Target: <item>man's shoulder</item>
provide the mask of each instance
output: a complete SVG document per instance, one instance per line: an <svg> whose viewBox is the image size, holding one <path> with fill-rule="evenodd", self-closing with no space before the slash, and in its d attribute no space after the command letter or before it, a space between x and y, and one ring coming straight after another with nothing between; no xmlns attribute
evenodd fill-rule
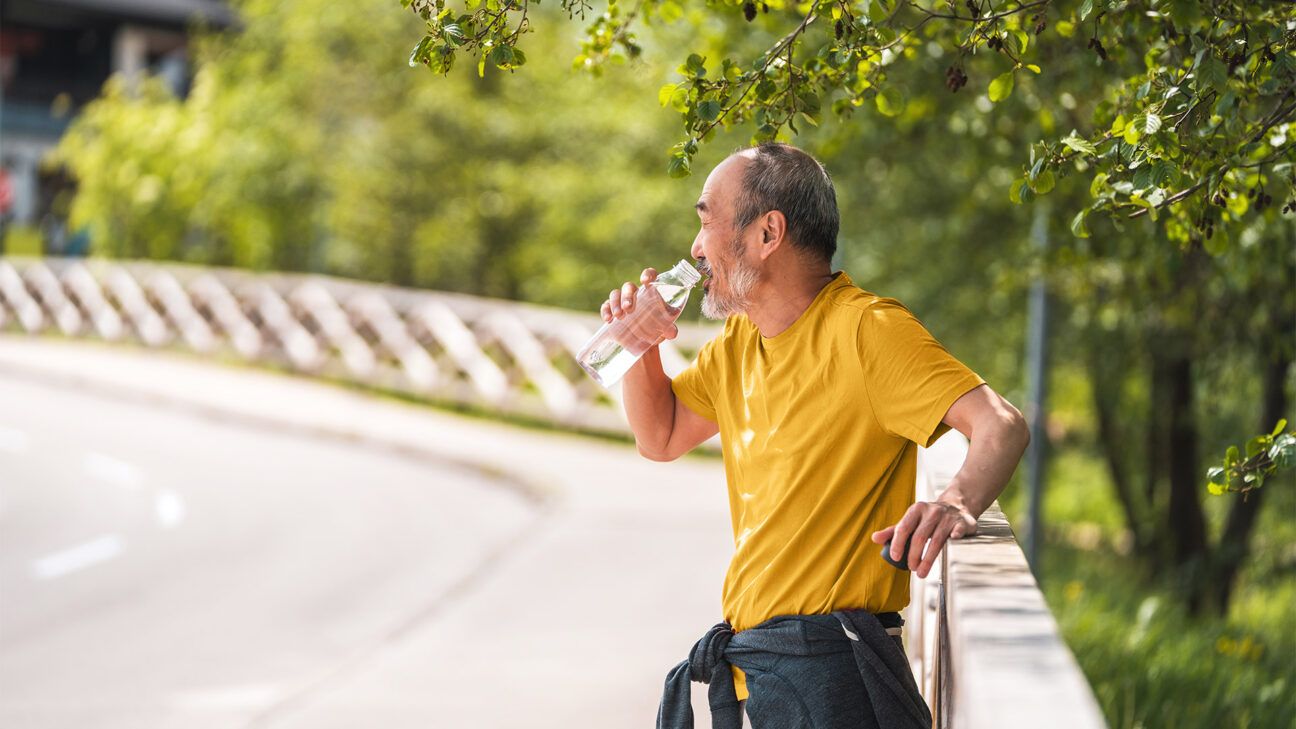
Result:
<svg viewBox="0 0 1296 729"><path fill-rule="evenodd" d="M882 295L863 288L852 282L848 282L844 285L838 286L832 293L830 300L830 308L841 314L854 317L858 317L870 310L892 309L896 308L908 310L901 302L894 298Z"/></svg>

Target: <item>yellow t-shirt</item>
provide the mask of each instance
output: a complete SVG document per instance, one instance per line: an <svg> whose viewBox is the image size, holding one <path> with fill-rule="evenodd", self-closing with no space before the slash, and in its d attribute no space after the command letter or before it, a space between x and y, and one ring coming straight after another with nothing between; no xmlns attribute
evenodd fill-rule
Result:
<svg viewBox="0 0 1296 729"><path fill-rule="evenodd" d="M704 345L693 365L672 381L673 392L690 410L719 424L736 549L722 587L723 616L739 632L777 615L826 614L839 609L864 609L874 612L898 611L909 603L909 574L885 563L870 533L896 523L915 500L916 447L930 444L950 427L940 422L954 401L985 381L951 355L899 301L863 291L840 271L789 328L773 338L764 337L745 315L730 316L721 335ZM747 697L744 675L734 667L739 700Z"/></svg>

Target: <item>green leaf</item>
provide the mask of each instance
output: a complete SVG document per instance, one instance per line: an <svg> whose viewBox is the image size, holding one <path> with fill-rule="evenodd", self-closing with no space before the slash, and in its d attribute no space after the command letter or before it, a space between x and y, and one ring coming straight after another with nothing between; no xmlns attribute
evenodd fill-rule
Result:
<svg viewBox="0 0 1296 729"><path fill-rule="evenodd" d="M1022 202L1020 195L1022 187L1027 181L1023 178L1017 178L1010 183L1009 192L1009 201L1015 204L1021 204Z"/></svg>
<svg viewBox="0 0 1296 729"><path fill-rule="evenodd" d="M1090 191L1091 197L1096 198L1100 197L1105 187L1109 176L1105 173L1098 173L1091 182Z"/></svg>
<svg viewBox="0 0 1296 729"><path fill-rule="evenodd" d="M1132 181L1134 189L1139 190L1144 190L1152 186L1152 167L1149 165L1143 165L1137 169Z"/></svg>
<svg viewBox="0 0 1296 729"><path fill-rule="evenodd" d="M988 92L990 100L997 103L1009 97L1013 91L1014 79L1014 72L1010 71L1002 74L995 78L989 86Z"/></svg>
<svg viewBox="0 0 1296 729"><path fill-rule="evenodd" d="M714 100L706 100L697 105L697 113L699 118L706 122L713 122L719 117L721 110L721 106L719 102Z"/></svg>
<svg viewBox="0 0 1296 729"><path fill-rule="evenodd" d="M1077 11L1077 16L1080 21L1085 21L1092 12L1094 8L1094 0L1085 0L1083 2Z"/></svg>
<svg viewBox="0 0 1296 729"><path fill-rule="evenodd" d="M1015 180L1011 183L1009 191L1009 197L1010 201L1016 204L1022 204L1032 202L1035 198L1035 192L1031 189L1029 180L1024 177Z"/></svg>
<svg viewBox="0 0 1296 729"><path fill-rule="evenodd" d="M1287 420L1283 418L1278 421L1278 422L1274 429L1270 435L1275 437L1279 435L1285 428L1287 424Z"/></svg>
<svg viewBox="0 0 1296 729"><path fill-rule="evenodd" d="M1086 224L1086 220L1088 212L1087 210L1081 210L1073 219L1070 227L1071 231L1076 237L1084 239L1089 238L1090 234Z"/></svg>
<svg viewBox="0 0 1296 729"><path fill-rule="evenodd" d="M875 25L879 24L885 21L889 14L885 5L881 0L869 0L867 12L870 22Z"/></svg>
<svg viewBox="0 0 1296 729"><path fill-rule="evenodd" d="M1223 495L1225 492L1225 486L1212 482L1207 484L1207 488L1210 494L1215 495Z"/></svg>
<svg viewBox="0 0 1296 729"><path fill-rule="evenodd" d="M1266 450L1268 436L1253 436L1246 441L1245 448L1245 452L1248 459L1263 451Z"/></svg>
<svg viewBox="0 0 1296 729"><path fill-rule="evenodd" d="M687 112L688 108L689 93L689 89L682 85L677 87L671 96L670 101L671 108L678 112L683 113Z"/></svg>
<svg viewBox="0 0 1296 729"><path fill-rule="evenodd" d="M513 60L513 49L506 45L501 45L491 49L488 58L488 62L503 70L509 68Z"/></svg>
<svg viewBox="0 0 1296 729"><path fill-rule="evenodd" d="M1051 191L1055 185L1055 179L1052 171L1045 169L1033 178L1031 188L1037 195L1044 195Z"/></svg>
<svg viewBox="0 0 1296 729"><path fill-rule="evenodd" d="M1072 134L1061 140L1065 146L1078 152L1092 156L1098 154L1096 146L1086 139L1079 137L1073 130Z"/></svg>
<svg viewBox="0 0 1296 729"><path fill-rule="evenodd" d="M701 78L706 76L705 59L698 54L694 53L689 55L684 65L678 69L682 75Z"/></svg>
<svg viewBox="0 0 1296 729"><path fill-rule="evenodd" d="M1075 24L1070 21L1063 20L1057 22L1053 26L1057 33L1063 37L1068 38L1073 36L1075 31Z"/></svg>
<svg viewBox="0 0 1296 729"><path fill-rule="evenodd" d="M1138 122L1139 118L1135 117L1131 122L1125 126L1121 136L1128 145L1136 145L1141 137L1141 133Z"/></svg>
<svg viewBox="0 0 1296 729"><path fill-rule="evenodd" d="M1155 133L1162 127L1162 119L1155 113L1149 112L1142 116L1142 120L1140 126L1144 134L1150 135Z"/></svg>
<svg viewBox="0 0 1296 729"><path fill-rule="evenodd" d="M1222 467L1216 466L1209 469L1207 473L1207 476L1210 483L1223 485L1226 484L1226 470Z"/></svg>
<svg viewBox="0 0 1296 729"><path fill-rule="evenodd" d="M903 93L898 89L894 87L888 87L875 97L875 103L879 112L886 116L892 117L897 116L903 112L906 104Z"/></svg>
<svg viewBox="0 0 1296 729"><path fill-rule="evenodd" d="M1238 447L1234 445L1235 446L1229 446L1225 455L1225 463L1230 467L1237 463L1239 459L1239 451Z"/></svg>
<svg viewBox="0 0 1296 729"><path fill-rule="evenodd" d="M411 67L415 67L424 61L428 50L434 41L433 37L429 35L424 37L413 49L409 57L408 64Z"/></svg>
<svg viewBox="0 0 1296 729"><path fill-rule="evenodd" d="M1227 66L1221 61L1213 56L1206 56L1199 65L1196 72L1199 90L1210 88L1221 92L1227 84L1228 76Z"/></svg>
<svg viewBox="0 0 1296 729"><path fill-rule="evenodd" d="M682 178L691 175L691 161L687 155L679 154L671 156L668 166L668 173L671 178Z"/></svg>
<svg viewBox="0 0 1296 729"><path fill-rule="evenodd" d="M447 44L457 47L464 42L465 36L461 26L456 23L450 23L442 26L441 30L442 34Z"/></svg>
<svg viewBox="0 0 1296 729"><path fill-rule="evenodd" d="M1276 469L1285 470L1296 464L1296 434L1284 433L1276 439L1268 454Z"/></svg>
<svg viewBox="0 0 1296 729"><path fill-rule="evenodd" d="M1017 41L1018 52L1017 55L1019 56L1026 51L1029 43L1029 35L1023 30L1012 30L1011 34Z"/></svg>
<svg viewBox="0 0 1296 729"><path fill-rule="evenodd" d="M665 107L669 105L676 90L678 88L676 84L666 84L659 90L658 99L661 106Z"/></svg>

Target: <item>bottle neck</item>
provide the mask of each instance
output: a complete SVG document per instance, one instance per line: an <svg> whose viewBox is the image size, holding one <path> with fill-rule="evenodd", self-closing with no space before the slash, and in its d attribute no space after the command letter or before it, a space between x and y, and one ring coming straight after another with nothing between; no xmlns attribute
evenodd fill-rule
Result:
<svg viewBox="0 0 1296 729"><path fill-rule="evenodd" d="M658 275L655 282L663 284L677 286L684 288L691 288L697 284L700 279L700 274L685 261L682 261L671 269Z"/></svg>

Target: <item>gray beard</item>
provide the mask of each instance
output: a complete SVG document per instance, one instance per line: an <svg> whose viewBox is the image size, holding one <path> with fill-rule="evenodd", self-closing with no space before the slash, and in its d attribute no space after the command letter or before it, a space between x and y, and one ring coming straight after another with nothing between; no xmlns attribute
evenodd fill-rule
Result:
<svg viewBox="0 0 1296 729"><path fill-rule="evenodd" d="M750 294L759 280L758 270L739 261L727 277L727 287L731 293L727 295L708 290L704 295L701 306L701 311L704 317L714 320L722 320L734 314L742 313L748 307Z"/></svg>

